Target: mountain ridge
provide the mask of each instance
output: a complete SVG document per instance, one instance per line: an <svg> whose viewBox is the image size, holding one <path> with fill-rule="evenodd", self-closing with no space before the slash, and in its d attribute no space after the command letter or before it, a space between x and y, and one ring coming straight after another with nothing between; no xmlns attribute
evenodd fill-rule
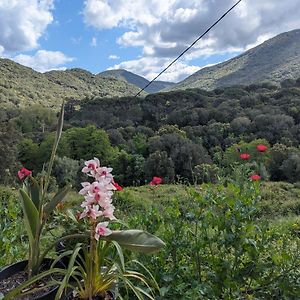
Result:
<svg viewBox="0 0 300 300"><path fill-rule="evenodd" d="M177 90L191 88L200 88L210 90L221 87L236 85L244 85L266 81L277 85L285 79L295 79L300 77L300 29L296 29L288 32L282 33L243 53L227 61L208 67L202 69L191 75L171 88L166 89L163 91Z"/></svg>
<svg viewBox="0 0 300 300"><path fill-rule="evenodd" d="M135 85L141 89L145 87L150 81L143 77L131 72L124 69L117 69L115 70L110 70L104 71L98 74L99 76L108 77L113 77L119 79L124 80L127 82ZM176 84L172 82L160 81L154 81L144 90L148 93L155 93L172 86Z"/></svg>
<svg viewBox="0 0 300 300"><path fill-rule="evenodd" d="M68 99L73 98L79 100L89 97L97 96L104 97L110 97L131 96L136 94L140 90L136 86L115 78L107 78L92 74L91 72L77 68L64 70L66 71L57 70L41 73L6 58L0 58L0 108L23 107L38 104L47 107L58 108L64 99Z"/></svg>

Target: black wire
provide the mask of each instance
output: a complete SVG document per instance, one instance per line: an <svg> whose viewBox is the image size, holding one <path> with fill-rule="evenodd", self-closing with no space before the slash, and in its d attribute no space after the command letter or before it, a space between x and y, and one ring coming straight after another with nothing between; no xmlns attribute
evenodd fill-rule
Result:
<svg viewBox="0 0 300 300"><path fill-rule="evenodd" d="M133 97L136 97L143 91L153 82L161 75L178 60L191 48L205 35L216 25L232 10L243 0L239 0L229 9L214 23L200 36L187 48L176 58L166 67L153 79L144 87Z"/></svg>

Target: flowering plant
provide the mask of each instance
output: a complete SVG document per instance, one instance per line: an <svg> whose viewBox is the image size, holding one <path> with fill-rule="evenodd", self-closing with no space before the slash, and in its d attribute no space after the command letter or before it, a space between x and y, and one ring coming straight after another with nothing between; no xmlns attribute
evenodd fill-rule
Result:
<svg viewBox="0 0 300 300"><path fill-rule="evenodd" d="M71 285L68 279L73 278L76 284L73 287L80 299L95 299L95 297L105 297L105 293L118 281L125 283L125 288L129 287L138 298L142 300L145 296L150 299L154 299L149 293L151 290L151 284L144 275L138 272L126 270L123 253L121 247L146 253L157 251L165 245L159 238L149 233L139 230L132 230L114 231L109 228L109 223L116 220L114 213L115 208L112 203L113 192L117 190L121 190L121 187L115 182L111 173L112 169L100 166L99 159L95 158L85 162L82 172L94 180L92 183L88 182L82 182L82 188L78 193L85 198L81 204L82 210L78 219L84 219L88 224L90 229L89 236L89 244L87 248L84 244L77 245L72 255L63 281L57 294L57 299L59 299L65 288ZM145 285L148 291L144 290L130 282L130 278L138 280ZM143 265L136 261L131 261L144 269L150 275L152 284L156 287L158 286L150 273ZM66 251L62 256L70 254L70 251Z"/></svg>
<svg viewBox="0 0 300 300"><path fill-rule="evenodd" d="M52 150L51 156L48 167L46 178L43 178L40 183L32 176L32 172L23 167L18 173L18 178L23 181L23 186L20 190L21 200L23 211L25 227L26 229L29 241L28 270L28 274L29 278L38 274L42 262L46 254L41 255L40 250L40 242L43 229L46 221L58 203L63 200L63 199L68 192L70 187L66 186L55 195L48 201L48 197L47 193L50 177L55 155L62 131L64 111L64 106L62 105L58 123L56 135Z"/></svg>

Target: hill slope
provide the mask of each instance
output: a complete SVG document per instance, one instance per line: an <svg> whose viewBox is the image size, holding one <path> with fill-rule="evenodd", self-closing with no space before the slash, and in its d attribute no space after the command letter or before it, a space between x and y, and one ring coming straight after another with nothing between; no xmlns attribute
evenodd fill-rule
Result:
<svg viewBox="0 0 300 300"><path fill-rule="evenodd" d="M123 80L136 86L140 88L144 88L149 82L148 80L143 77L123 69L120 69L116 70L109 70L101 73L97 75L105 77L111 77ZM163 89L172 87L176 83L161 81L155 81L148 87L144 90L148 93L155 93Z"/></svg>
<svg viewBox="0 0 300 300"><path fill-rule="evenodd" d="M124 81L113 78L105 78L81 69L72 69L64 71L52 71L44 73L37 72L30 68L23 66L8 59L0 59L0 108L19 107L23 107L35 104L40 104L46 107L58 107L64 98L82 99L86 97L96 96L104 97L133 95L139 91L137 87Z"/></svg>
<svg viewBox="0 0 300 300"><path fill-rule="evenodd" d="M236 85L246 85L251 83L255 83L263 81L268 81L272 83L277 84L285 79L295 79L300 77L300 29L284 33L268 40L257 47L253 48L238 56L225 62L209 67L200 70L168 90L174 90L192 88L199 88L211 90L220 87Z"/></svg>

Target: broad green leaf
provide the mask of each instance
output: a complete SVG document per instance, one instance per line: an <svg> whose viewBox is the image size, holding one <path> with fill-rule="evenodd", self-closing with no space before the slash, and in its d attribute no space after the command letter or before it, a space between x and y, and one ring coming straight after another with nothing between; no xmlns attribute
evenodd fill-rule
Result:
<svg viewBox="0 0 300 300"><path fill-rule="evenodd" d="M32 177L30 177L30 190L31 198L34 204L38 211L40 211L41 202L40 187L37 181Z"/></svg>
<svg viewBox="0 0 300 300"><path fill-rule="evenodd" d="M44 212L46 216L46 218L49 216L56 206L58 204L62 201L69 191L70 191L71 187L70 185L67 185L59 191L58 192L50 201L50 202L45 205Z"/></svg>
<svg viewBox="0 0 300 300"><path fill-rule="evenodd" d="M36 234L37 230L39 226L39 216L38 211L36 207L33 202L28 195L22 188L20 191L22 202L23 211L24 215L25 225L29 235L29 239L33 240Z"/></svg>
<svg viewBox="0 0 300 300"><path fill-rule="evenodd" d="M135 251L146 253L150 253L158 251L166 245L162 240L155 236L147 232L140 230L125 230L123 231L113 231L110 235L102 238L108 241L115 241L125 248Z"/></svg>

